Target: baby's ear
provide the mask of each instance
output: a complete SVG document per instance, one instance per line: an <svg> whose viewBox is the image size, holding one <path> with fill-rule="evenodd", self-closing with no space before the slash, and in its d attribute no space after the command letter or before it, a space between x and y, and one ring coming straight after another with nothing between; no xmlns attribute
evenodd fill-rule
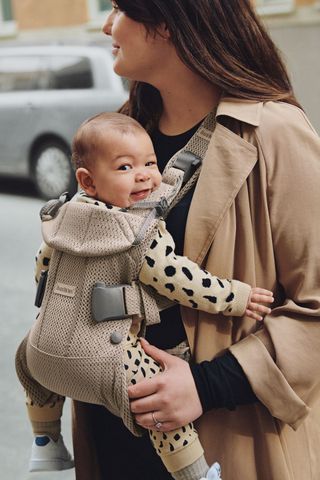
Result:
<svg viewBox="0 0 320 480"><path fill-rule="evenodd" d="M76 170L76 178L80 186L85 192L88 196L95 196L96 191L96 187L95 187L92 175L86 168L81 167Z"/></svg>

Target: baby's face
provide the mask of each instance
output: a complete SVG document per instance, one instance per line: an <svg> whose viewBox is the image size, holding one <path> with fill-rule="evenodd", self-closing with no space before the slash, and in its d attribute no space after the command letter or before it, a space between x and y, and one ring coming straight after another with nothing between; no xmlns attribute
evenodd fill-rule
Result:
<svg viewBox="0 0 320 480"><path fill-rule="evenodd" d="M145 200L154 190L158 188L161 182L161 175L157 166L157 161L152 142L148 134L137 129L135 132L122 134L115 131L111 145L109 140L106 150L105 156L98 158L91 172L96 189L96 193L95 197L99 200L119 207L126 208L141 200Z"/></svg>

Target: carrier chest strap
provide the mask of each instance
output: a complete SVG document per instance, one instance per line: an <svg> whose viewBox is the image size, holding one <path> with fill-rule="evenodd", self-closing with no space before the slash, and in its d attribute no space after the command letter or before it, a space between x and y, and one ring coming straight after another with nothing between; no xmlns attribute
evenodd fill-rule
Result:
<svg viewBox="0 0 320 480"><path fill-rule="evenodd" d="M121 320L135 315L146 320L147 325L155 324L160 322L159 311L156 302L144 289L138 282L134 282L130 285L120 284L122 285L107 285L103 282L96 282L93 288L91 299L91 308L93 319L98 322Z"/></svg>

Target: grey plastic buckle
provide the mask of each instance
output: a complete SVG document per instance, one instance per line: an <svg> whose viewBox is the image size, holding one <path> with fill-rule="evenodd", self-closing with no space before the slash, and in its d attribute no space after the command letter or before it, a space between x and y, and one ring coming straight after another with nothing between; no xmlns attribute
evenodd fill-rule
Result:
<svg viewBox="0 0 320 480"><path fill-rule="evenodd" d="M96 282L93 288L91 302L91 306L93 319L97 322L102 322L112 320L118 320L130 317L127 312L124 297L124 289L126 285L119 285L109 286L102 282Z"/></svg>
<svg viewBox="0 0 320 480"><path fill-rule="evenodd" d="M65 203L70 200L70 196L69 196L68 192L63 192L58 199L54 199L50 200L41 208L40 212L40 216L41 220L43 220L45 216L49 216L53 218L54 218L58 211L61 207Z"/></svg>
<svg viewBox="0 0 320 480"><path fill-rule="evenodd" d="M202 158L189 151L182 151L177 157L172 166L183 171L184 173L183 181L183 185L187 183L199 166L200 166L202 162Z"/></svg>

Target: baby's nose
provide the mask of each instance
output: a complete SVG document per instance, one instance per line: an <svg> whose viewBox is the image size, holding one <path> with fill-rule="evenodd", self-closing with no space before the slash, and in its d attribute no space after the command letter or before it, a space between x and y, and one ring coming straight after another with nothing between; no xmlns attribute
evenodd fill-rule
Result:
<svg viewBox="0 0 320 480"><path fill-rule="evenodd" d="M150 172L149 174L148 170L144 169L145 170L140 170L136 175L136 180L139 181L146 181L150 179Z"/></svg>

